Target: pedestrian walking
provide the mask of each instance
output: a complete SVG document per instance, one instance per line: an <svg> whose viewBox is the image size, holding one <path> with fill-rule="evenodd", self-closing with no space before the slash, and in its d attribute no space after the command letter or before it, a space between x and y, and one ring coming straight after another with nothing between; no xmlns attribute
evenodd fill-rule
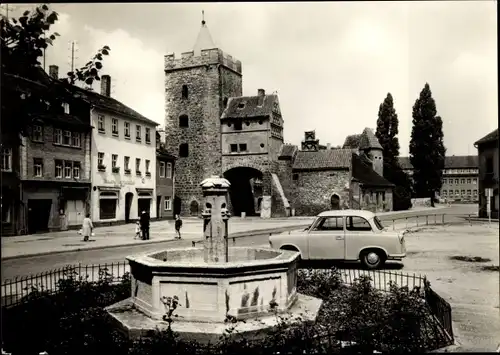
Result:
<svg viewBox="0 0 500 355"><path fill-rule="evenodd" d="M175 239L181 239L181 234L180 230L182 226L182 220L181 220L179 215L176 215L175 224L176 235Z"/></svg>
<svg viewBox="0 0 500 355"><path fill-rule="evenodd" d="M140 218L140 222L142 235L142 239L145 240L149 240L149 226L150 222L149 213L146 213L146 211L142 211L141 217Z"/></svg>
<svg viewBox="0 0 500 355"><path fill-rule="evenodd" d="M135 234L134 239L142 238L141 237L141 226L139 221L136 221Z"/></svg>
<svg viewBox="0 0 500 355"><path fill-rule="evenodd" d="M83 241L87 242L89 241L89 237L92 235L93 227L94 229L92 222L90 218L90 214L88 212L82 223L82 234L84 238Z"/></svg>

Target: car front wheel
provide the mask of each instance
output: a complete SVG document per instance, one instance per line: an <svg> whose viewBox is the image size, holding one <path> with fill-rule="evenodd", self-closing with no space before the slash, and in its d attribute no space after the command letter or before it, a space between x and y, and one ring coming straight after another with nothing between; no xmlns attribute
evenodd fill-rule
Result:
<svg viewBox="0 0 500 355"><path fill-rule="evenodd" d="M362 253L361 260L362 263L366 268L371 269L376 269L380 267L384 264L385 260L385 255L382 251L376 250L369 250L367 251Z"/></svg>

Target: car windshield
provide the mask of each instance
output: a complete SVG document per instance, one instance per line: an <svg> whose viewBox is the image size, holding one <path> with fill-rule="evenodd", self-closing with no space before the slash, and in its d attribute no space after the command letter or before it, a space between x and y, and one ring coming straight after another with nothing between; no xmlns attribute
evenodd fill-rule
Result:
<svg viewBox="0 0 500 355"><path fill-rule="evenodd" d="M381 222L377 216L375 216L374 219L375 224L379 230L383 230L384 228L384 227Z"/></svg>

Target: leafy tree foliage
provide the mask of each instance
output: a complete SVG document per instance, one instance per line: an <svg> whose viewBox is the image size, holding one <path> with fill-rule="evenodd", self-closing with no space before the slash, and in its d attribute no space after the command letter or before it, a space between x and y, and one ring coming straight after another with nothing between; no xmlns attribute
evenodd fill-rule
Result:
<svg viewBox="0 0 500 355"><path fill-rule="evenodd" d="M384 177L391 182L396 185L393 200L393 206L394 210L406 210L411 207L411 180L401 168L398 161L400 145L397 137L399 121L395 109L392 95L388 92L387 96L380 105L378 114L376 136L383 148L384 170Z"/></svg>
<svg viewBox="0 0 500 355"><path fill-rule="evenodd" d="M415 193L419 197L430 197L432 206L434 206L434 202L435 192L439 191L442 185L442 171L444 167L444 163L446 150L443 141L442 119L437 114L436 105L434 100L428 83L426 83L413 107L413 125L410 144L410 161L414 168L414 172L413 176Z"/></svg>
<svg viewBox="0 0 500 355"><path fill-rule="evenodd" d="M59 37L59 33L51 31L51 27L58 21L58 13L50 10L48 5L44 4L36 7L35 11L25 11L19 19L2 16L0 20L0 33L2 60L1 66L2 82L2 117L6 118L2 127L10 132L25 134L30 123L38 116L53 111L53 107L61 107L60 97L71 95L69 86L81 82L91 86L94 81L100 81L99 72L102 67L102 58L110 52L110 47L105 46L84 66L68 73L68 77L58 81L50 79L43 72L40 61L46 49Z"/></svg>

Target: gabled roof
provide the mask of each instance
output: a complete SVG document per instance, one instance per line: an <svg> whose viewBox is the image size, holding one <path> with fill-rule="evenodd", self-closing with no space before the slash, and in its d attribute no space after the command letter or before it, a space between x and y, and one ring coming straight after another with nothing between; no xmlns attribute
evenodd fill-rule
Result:
<svg viewBox="0 0 500 355"><path fill-rule="evenodd" d="M174 161L175 160L177 160L177 157L174 155L163 149L156 149L156 154L157 158Z"/></svg>
<svg viewBox="0 0 500 355"><path fill-rule="evenodd" d="M498 129L498 128L496 129L474 143L474 145L478 145L486 143L495 142L496 140L497 144L499 139Z"/></svg>
<svg viewBox="0 0 500 355"><path fill-rule="evenodd" d="M359 149L363 150L366 149L383 149L378 140L373 132L370 128L365 128L362 133L360 137L359 144Z"/></svg>
<svg viewBox="0 0 500 355"><path fill-rule="evenodd" d="M142 115L114 98L102 95L96 92L83 89L76 86L72 86L72 90L85 100L96 107L123 115L141 122L147 123L156 126L160 125L159 124L147 118Z"/></svg>
<svg viewBox="0 0 500 355"><path fill-rule="evenodd" d="M380 186L391 187L395 185L391 183L382 176L375 172L372 167L363 162L362 158L355 154L353 154L352 161L352 176L354 180L359 182L365 185L372 186Z"/></svg>
<svg viewBox="0 0 500 355"><path fill-rule="evenodd" d="M336 149L334 150L304 151L298 151L292 167L293 170L309 170L350 169L353 152L353 149Z"/></svg>
<svg viewBox="0 0 500 355"><path fill-rule="evenodd" d="M229 98L226 108L222 114L221 119L230 118L262 117L269 116L272 114L273 106L275 102L277 102L278 98L276 94L269 95L264 95L262 106L259 106L259 96L247 96L235 97Z"/></svg>
<svg viewBox="0 0 500 355"><path fill-rule="evenodd" d="M281 147L280 152L278 155L278 160L289 160L293 159L296 154L298 150L298 147L294 145L288 144L283 144Z"/></svg>
<svg viewBox="0 0 500 355"><path fill-rule="evenodd" d="M35 117L43 122L49 122L57 125L58 124L63 127L72 127L86 129L90 130L91 126L89 122L84 122L78 117L74 115L62 113L56 114L58 113L49 113Z"/></svg>
<svg viewBox="0 0 500 355"><path fill-rule="evenodd" d="M479 165L478 156L474 155L470 155L466 156L445 156L444 168L447 169L472 168L478 168ZM400 165L402 169L414 169L414 168L409 159L409 157L399 157L398 160Z"/></svg>

